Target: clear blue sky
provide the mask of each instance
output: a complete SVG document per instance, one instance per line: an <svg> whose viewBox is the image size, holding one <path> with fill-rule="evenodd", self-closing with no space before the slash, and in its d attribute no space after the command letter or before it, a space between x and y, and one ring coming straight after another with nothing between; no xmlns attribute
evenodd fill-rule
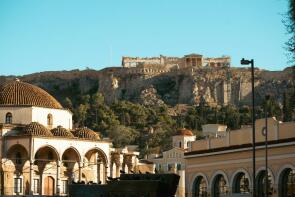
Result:
<svg viewBox="0 0 295 197"><path fill-rule="evenodd" d="M273 70L281 70L288 66L284 44L288 39L285 28L282 22L283 18L282 14L286 13L288 6L288 0L138 0L13 0L0 0L0 75L20 75L51 70L64 70L92 68L97 69L115 65L119 66L121 62L121 56L157 56L161 54L169 56L181 56L191 53L198 53L208 57L231 55L233 65L239 66L239 61L242 57L255 59L257 65L261 68Z"/></svg>

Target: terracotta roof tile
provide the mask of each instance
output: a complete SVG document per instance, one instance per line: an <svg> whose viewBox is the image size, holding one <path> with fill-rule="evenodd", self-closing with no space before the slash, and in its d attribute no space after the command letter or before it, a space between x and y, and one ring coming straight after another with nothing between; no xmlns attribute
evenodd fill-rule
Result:
<svg viewBox="0 0 295 197"><path fill-rule="evenodd" d="M189 136L193 136L194 135L191 130L183 128L181 129L179 129L176 134L176 135Z"/></svg>
<svg viewBox="0 0 295 197"><path fill-rule="evenodd" d="M23 131L24 135L35 136L51 137L53 136L51 132L44 126L41 124L37 122L31 122L31 123L25 126Z"/></svg>
<svg viewBox="0 0 295 197"><path fill-rule="evenodd" d="M0 106L34 106L50 108L61 109L63 108L59 102L53 97L45 91L42 89L36 86L21 81L17 79L17 80L10 82L7 83L1 86L0 87Z"/></svg>
<svg viewBox="0 0 295 197"><path fill-rule="evenodd" d="M99 134L90 129L86 127L82 127L84 128L78 128L72 131L73 135L76 137L84 139L95 140L100 140L100 138Z"/></svg>
<svg viewBox="0 0 295 197"><path fill-rule="evenodd" d="M70 131L66 129L61 126L58 126L58 127L51 130L51 132L54 136L65 137L70 138L74 138L74 136Z"/></svg>

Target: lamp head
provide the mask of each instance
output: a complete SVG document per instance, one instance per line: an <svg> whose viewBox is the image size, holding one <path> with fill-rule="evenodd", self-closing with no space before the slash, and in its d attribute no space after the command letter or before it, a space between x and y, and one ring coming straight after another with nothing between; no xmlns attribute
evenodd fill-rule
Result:
<svg viewBox="0 0 295 197"><path fill-rule="evenodd" d="M247 65L251 63L252 61L253 60L249 61L251 60L246 60L243 58L242 57L241 64L243 65Z"/></svg>

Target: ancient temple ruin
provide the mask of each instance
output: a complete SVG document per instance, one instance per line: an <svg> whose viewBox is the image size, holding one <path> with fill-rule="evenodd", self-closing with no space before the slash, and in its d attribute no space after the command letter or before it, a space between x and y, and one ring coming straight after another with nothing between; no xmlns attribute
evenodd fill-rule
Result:
<svg viewBox="0 0 295 197"><path fill-rule="evenodd" d="M131 57L123 56L122 59L122 67L126 68L137 67L153 66L155 67L159 66L163 68L164 69L179 68L194 67L192 68L209 67L226 67L230 66L231 62L231 58L229 56L225 56L214 58L203 57L203 55L197 54L190 54L182 57L172 57L160 55L159 57Z"/></svg>

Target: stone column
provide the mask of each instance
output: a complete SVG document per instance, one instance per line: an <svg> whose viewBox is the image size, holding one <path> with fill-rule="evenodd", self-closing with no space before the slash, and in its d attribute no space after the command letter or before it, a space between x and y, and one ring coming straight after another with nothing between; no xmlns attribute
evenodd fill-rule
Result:
<svg viewBox="0 0 295 197"><path fill-rule="evenodd" d="M3 188L2 188L4 196L5 195L10 195L10 190L9 192L10 189L4 184L7 183L8 183L8 177L7 179L8 174L7 176L8 172L5 170L3 170Z"/></svg>
<svg viewBox="0 0 295 197"><path fill-rule="evenodd" d="M4 183L3 184L4 176L3 178L4 174L3 167L1 172L0 170L0 194L1 196L4 192L3 191L4 185L3 187Z"/></svg>
<svg viewBox="0 0 295 197"><path fill-rule="evenodd" d="M120 177L120 169L121 165L115 165L116 169L116 174L115 175L116 177Z"/></svg>
<svg viewBox="0 0 295 197"><path fill-rule="evenodd" d="M33 169L34 161L32 160L30 160L30 189L29 194L33 195L31 194L33 194L33 189L34 185L33 180L33 176L34 170Z"/></svg>
<svg viewBox="0 0 295 197"><path fill-rule="evenodd" d="M101 183L103 183L101 179L101 162L97 161L97 165L96 163L97 167L97 182L98 184L101 180Z"/></svg>
<svg viewBox="0 0 295 197"><path fill-rule="evenodd" d="M183 170L181 170L176 173L180 176L177 192L179 197L185 197L185 171Z"/></svg>
<svg viewBox="0 0 295 197"><path fill-rule="evenodd" d="M109 169L106 163L105 165L103 162L102 166L104 171L103 172L103 182L106 183L107 177L107 176L111 176L110 173Z"/></svg>
<svg viewBox="0 0 295 197"><path fill-rule="evenodd" d="M177 173L177 163L174 163L174 167L173 172L176 173Z"/></svg>
<svg viewBox="0 0 295 197"><path fill-rule="evenodd" d="M60 169L61 161L59 160L56 161L57 166L57 170L56 181L56 193L59 194L60 194Z"/></svg>
<svg viewBox="0 0 295 197"><path fill-rule="evenodd" d="M79 162L79 176L78 179L80 183L82 180L82 172L83 162Z"/></svg>
<svg viewBox="0 0 295 197"><path fill-rule="evenodd" d="M113 171L114 163L112 162L110 162L110 177L115 177L113 175Z"/></svg>

